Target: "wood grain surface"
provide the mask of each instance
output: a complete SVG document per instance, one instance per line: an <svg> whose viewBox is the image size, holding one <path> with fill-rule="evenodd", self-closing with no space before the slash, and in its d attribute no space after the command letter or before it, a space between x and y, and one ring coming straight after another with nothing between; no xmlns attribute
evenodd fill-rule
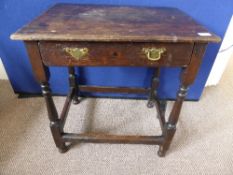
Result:
<svg viewBox="0 0 233 175"><path fill-rule="evenodd" d="M191 42L195 41L204 42L216 42L220 41L220 38L210 32L180 10L173 8L165 8L161 7L157 8L135 7L130 7L94 5L62 4L57 4L29 24L25 26L12 35L11 34L11 39L22 40L45 40L94 41L160 41L167 42L165 41L174 42L182 41Z"/></svg>
<svg viewBox="0 0 233 175"><path fill-rule="evenodd" d="M45 65L52 66L145 66L150 67L167 66L181 66L188 65L190 61L191 53L192 55L193 44L189 43L138 43L124 43L114 42L110 43L104 42L62 42L44 41L39 44L42 59ZM154 61L149 60L146 55L143 51L142 52L143 48L164 48L167 50L161 56L160 60ZM77 60L69 54L65 52L64 48L68 48L88 48L88 55L78 60Z"/></svg>

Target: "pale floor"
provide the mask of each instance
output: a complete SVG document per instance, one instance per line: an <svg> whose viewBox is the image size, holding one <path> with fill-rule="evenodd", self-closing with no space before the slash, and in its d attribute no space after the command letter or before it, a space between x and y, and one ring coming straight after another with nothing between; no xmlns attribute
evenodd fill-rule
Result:
<svg viewBox="0 0 233 175"><path fill-rule="evenodd" d="M185 174L208 174L213 175L217 174L228 175L233 175L233 59L229 65L220 84L216 87L207 88L199 102L186 102L183 107L176 135L170 149L165 158L159 158L156 153L159 146L110 144L80 144L75 146L65 154L60 154L55 147L50 133L46 110L44 103L43 98L18 99L13 93L7 81L0 81L0 175L54 174L61 175L84 174L89 175L118 174L116 175L159 174ZM80 105L72 107L67 120L66 130L75 132L86 131L91 131L108 133L129 134L151 134L159 133L159 126L155 116L155 109L147 109L144 100L91 99L90 99L83 101ZM64 97L56 97L55 101L59 108L63 105ZM168 110L170 109L172 103L169 103Z"/></svg>

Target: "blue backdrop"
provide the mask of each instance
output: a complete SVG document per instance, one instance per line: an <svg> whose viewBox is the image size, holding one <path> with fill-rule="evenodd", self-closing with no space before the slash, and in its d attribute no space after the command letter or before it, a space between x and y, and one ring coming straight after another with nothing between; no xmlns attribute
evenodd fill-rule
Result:
<svg viewBox="0 0 233 175"><path fill-rule="evenodd" d="M215 0L162 0L158 1L150 0L95 0L69 0L65 1L57 0L6 0L2 0L0 3L0 19L1 23L0 30L0 56L6 69L9 78L15 92L38 93L40 92L40 88L33 75L23 42L19 41L11 41L9 38L10 35L23 25L29 22L49 7L56 3L61 2L83 3L92 4L106 4L123 5L146 6L165 6L178 8L190 15L197 21L205 26L211 31L223 37L233 11L233 0L227 0L223 1ZM80 74L80 81L85 84L100 85L105 85L145 87L149 86L151 73L151 69L143 68L123 68L116 67L112 68L84 68L77 70ZM201 69L195 82L190 89L188 95L188 99L193 100L199 99L202 92L209 73L220 45L221 44L209 44ZM174 98L179 84L178 78L180 70L176 68L171 70L165 69L162 70L160 87L159 90L159 96L162 98ZM64 94L68 91L67 82L67 71L64 67L62 70L54 67L51 70L51 81L50 81L53 92L57 94ZM128 95L122 95L125 97Z"/></svg>

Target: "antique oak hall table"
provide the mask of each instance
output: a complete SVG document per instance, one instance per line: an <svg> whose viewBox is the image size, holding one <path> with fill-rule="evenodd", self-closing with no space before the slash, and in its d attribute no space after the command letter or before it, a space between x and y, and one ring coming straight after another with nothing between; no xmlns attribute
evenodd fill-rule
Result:
<svg viewBox="0 0 233 175"><path fill-rule="evenodd" d="M51 131L56 145L60 152L67 152L67 143L76 141L106 143L119 143L152 144L159 145L158 156L164 156L169 147L176 130L176 126L180 113L183 102L187 93L188 86L193 83L201 63L206 47L209 42L219 42L220 38L207 30L196 22L190 17L177 9L173 8L163 8L127 7L96 5L57 4L27 25L11 35L11 39L24 41L29 55L31 64L36 78L41 85L43 95L46 103ZM138 136L130 135L126 136L114 135L109 135L94 133L65 133L63 129L72 100L77 105L80 91L95 92L141 93L149 93L147 107L156 107L162 132L161 136ZM74 67L77 66L127 66L154 67L154 72L150 88L102 87L81 85L78 83ZM156 93L159 82L159 69L162 67L181 67L181 81L176 100L173 106L167 121L165 119L166 100L158 100ZM69 77L69 91L62 112L58 115L52 96L48 81L49 81L49 66L67 66Z"/></svg>

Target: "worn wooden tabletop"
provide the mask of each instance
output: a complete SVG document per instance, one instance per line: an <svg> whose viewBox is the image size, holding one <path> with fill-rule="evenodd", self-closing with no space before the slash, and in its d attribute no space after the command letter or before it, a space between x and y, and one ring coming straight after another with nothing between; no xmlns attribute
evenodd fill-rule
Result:
<svg viewBox="0 0 233 175"><path fill-rule="evenodd" d="M182 42L217 42L221 39L211 32L210 32L187 15L179 10L174 8L160 8L130 7L86 5L70 4L57 4L27 25L26 25L15 33L11 35L11 39L22 40L41 40L74 41L129 41L140 42L147 41Z"/></svg>

